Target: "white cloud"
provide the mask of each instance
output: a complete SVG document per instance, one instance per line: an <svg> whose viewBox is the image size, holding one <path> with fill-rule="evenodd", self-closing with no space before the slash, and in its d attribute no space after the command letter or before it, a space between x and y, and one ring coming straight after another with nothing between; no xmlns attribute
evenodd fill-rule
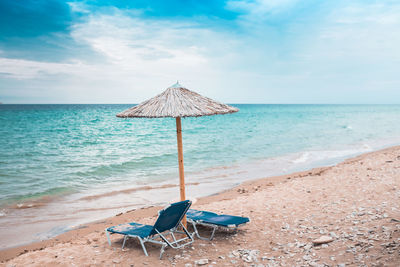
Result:
<svg viewBox="0 0 400 267"><path fill-rule="evenodd" d="M91 16L87 21L73 26L71 36L78 43L87 45L97 52L101 59L91 63L82 61L78 57L65 63L38 62L34 61L0 58L0 72L6 73L8 78L19 79L51 79L51 76L59 75L60 82L54 85L54 91L60 90L79 91L76 97L79 101L88 102L95 91L96 97L105 99L110 102L139 102L172 84L178 79L188 86L194 85L198 88L219 76L218 71L215 67L218 59L226 57L229 53L230 45L236 42L227 35L204 28L192 23L163 21L142 20L130 17L121 12L110 15ZM211 96L215 96L214 91L210 90L201 91ZM114 97L109 91L115 92ZM86 92L86 97L82 92Z"/></svg>
<svg viewBox="0 0 400 267"><path fill-rule="evenodd" d="M159 22L145 21L121 15L117 16L104 15L99 17L93 17L86 23L76 25L72 33L73 38L77 41L86 43L99 53L105 56L111 64L118 64L119 66L132 67L136 69L143 69L150 65L158 65L160 68L165 67L180 67L195 66L199 64L204 64L207 60L201 53L201 47L198 47L198 43L201 43L201 39L215 34L207 29L198 29L191 27L194 25L178 25L163 21Z"/></svg>
<svg viewBox="0 0 400 267"><path fill-rule="evenodd" d="M400 15L400 4L390 6L379 4L363 5L349 4L340 9L333 11L327 19L327 23L321 26L318 31L313 46L309 47L314 50L307 52L315 54L315 49L320 52L319 55L326 59L332 60L343 63L363 65L367 63L374 64L388 64L399 63L400 57L400 51L398 48L400 45ZM370 67L378 67L371 65Z"/></svg>
<svg viewBox="0 0 400 267"><path fill-rule="evenodd" d="M90 8L86 3L82 2L67 2L72 12L85 13L90 13Z"/></svg>
<svg viewBox="0 0 400 267"><path fill-rule="evenodd" d="M91 16L88 21L73 26L71 36L77 43L89 45L103 60L92 65L79 59L79 55L65 63L55 63L3 58L0 58L0 71L8 73L18 79L30 79L49 74L65 74L84 77L88 74L92 75L96 72L101 72L122 77L126 74L137 76L143 75L166 76L175 76L189 73L190 69L198 68L202 70L206 69L211 60L224 56L218 51L226 51L229 45L235 42L226 35L188 23L174 23L167 21L160 21L142 20L125 16L121 13L111 15Z"/></svg>
<svg viewBox="0 0 400 267"><path fill-rule="evenodd" d="M70 63L58 63L42 62L27 60L4 58L0 58L0 72L7 74L10 77L19 80L28 79L32 79L37 78L44 75L65 74L65 73L78 75L82 70L82 68L91 69L86 65L80 62Z"/></svg>
<svg viewBox="0 0 400 267"><path fill-rule="evenodd" d="M250 22L244 17L239 17L239 25L243 20L248 23L240 30L209 28L194 22L153 19L141 19L118 10L108 15L91 15L88 20L73 26L71 36L78 43L87 45L99 55L99 59L89 62L84 61L80 56L63 63L40 62L2 58L0 52L0 72L7 78L35 81L38 89L42 80L50 90L68 97L68 102L103 102L114 103L139 102L152 96L178 79L188 87L210 97L226 102L264 102L269 103L296 102L301 103L320 102L341 102L346 98L350 102L375 101L371 93L369 100L360 96L362 92L380 91L393 96L400 85L397 71L400 67L399 5L367 4L348 4L342 1L316 23L310 25L308 20L288 22L286 32L275 32L260 22L254 21ZM267 12L279 12L293 7L295 1L274 2L268 1L259 1L252 3L241 1L243 5L247 4L248 14L253 14L254 18ZM258 11L257 3L261 5Z"/></svg>

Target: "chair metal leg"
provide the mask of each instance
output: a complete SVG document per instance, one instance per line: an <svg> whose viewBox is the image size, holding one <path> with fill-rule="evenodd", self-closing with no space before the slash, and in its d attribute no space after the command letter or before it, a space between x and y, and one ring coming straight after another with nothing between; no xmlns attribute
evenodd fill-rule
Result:
<svg viewBox="0 0 400 267"><path fill-rule="evenodd" d="M148 256L148 254L143 241L142 238L138 237L139 241L141 245L145 255ZM161 254L160 257L161 259Z"/></svg>
<svg viewBox="0 0 400 267"><path fill-rule="evenodd" d="M200 235L196 226L196 223L194 222L192 222L193 227L195 231L196 236L200 239L210 241L213 239L215 232L218 227L216 226L213 227L213 230L210 237L208 238L200 236Z"/></svg>
<svg viewBox="0 0 400 267"><path fill-rule="evenodd" d="M215 232L217 228L218 227L214 227L211 235L209 239L211 241L214 237Z"/></svg>
<svg viewBox="0 0 400 267"><path fill-rule="evenodd" d="M129 236L125 235L124 238L122 246L122 250L124 248L126 241L128 237Z"/></svg>
<svg viewBox="0 0 400 267"><path fill-rule="evenodd" d="M170 233L175 243L177 241L174 234L171 232Z"/></svg>
<svg viewBox="0 0 400 267"><path fill-rule="evenodd" d="M160 251L160 255L159 259L161 260L164 252L165 250L165 246L166 248L167 244L163 244Z"/></svg>
<svg viewBox="0 0 400 267"><path fill-rule="evenodd" d="M109 235L109 232L107 230L105 230L108 242L111 247L110 233Z"/></svg>
<svg viewBox="0 0 400 267"><path fill-rule="evenodd" d="M192 244L193 241L194 243L194 237L193 237L195 233L189 233L189 232L185 226L184 226L182 222L180 223L182 227L182 230L183 228L185 234L190 238Z"/></svg>
<svg viewBox="0 0 400 267"><path fill-rule="evenodd" d="M195 233L197 237L201 239L201 237L199 235L195 222L191 222L194 230L194 234Z"/></svg>

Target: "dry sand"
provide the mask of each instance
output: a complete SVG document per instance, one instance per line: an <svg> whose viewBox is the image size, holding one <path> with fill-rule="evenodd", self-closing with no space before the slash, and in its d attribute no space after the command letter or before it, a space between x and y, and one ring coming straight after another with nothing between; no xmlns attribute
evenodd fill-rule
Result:
<svg viewBox="0 0 400 267"><path fill-rule="evenodd" d="M128 241L126 249L120 250L122 239L117 236L112 236L112 248L108 245L104 232L105 227L131 221L152 224L160 207L154 207L128 212L106 220L90 224L64 234L50 240L0 252L1 266L196 266L196 261L203 259L205 266L400 266L400 146L362 155L331 167L326 167L289 175L262 179L245 183L237 187L217 195L203 198L193 204L193 208L249 217L252 220L237 233L229 234L220 231L212 242L197 240L192 246L179 250L167 249L162 260L158 260L159 246L147 245L150 257L144 256L139 244L133 239ZM314 245L312 241L321 237L334 240L328 244Z"/></svg>

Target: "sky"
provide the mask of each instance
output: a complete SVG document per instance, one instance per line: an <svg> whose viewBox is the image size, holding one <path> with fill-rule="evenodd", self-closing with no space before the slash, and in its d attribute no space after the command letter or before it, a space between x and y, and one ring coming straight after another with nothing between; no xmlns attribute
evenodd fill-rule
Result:
<svg viewBox="0 0 400 267"><path fill-rule="evenodd" d="M159 93L179 80L182 85L201 94L226 103L287 103L310 104L314 103L363 104L400 104L400 1L338 0L327 1L313 0L201 0L148 0L102 0L72 1L50 0L0 0L0 103L139 103Z"/></svg>

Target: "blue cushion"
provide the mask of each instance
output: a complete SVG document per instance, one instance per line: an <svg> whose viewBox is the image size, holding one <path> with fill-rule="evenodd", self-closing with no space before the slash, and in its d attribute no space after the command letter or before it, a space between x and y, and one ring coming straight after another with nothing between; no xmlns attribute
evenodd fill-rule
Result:
<svg viewBox="0 0 400 267"><path fill-rule="evenodd" d="M189 209L186 215L190 219L194 221L198 221L215 225L227 227L234 225L235 226L249 222L249 218L245 217L234 216L228 215L219 215L215 213L205 211L201 211L190 209Z"/></svg>
<svg viewBox="0 0 400 267"><path fill-rule="evenodd" d="M175 203L169 205L165 208L159 212L159 216L154 226L140 224L135 222L123 224L107 228L106 231L113 233L116 233L124 235L138 236L142 238L148 237L157 234L157 230L159 233L169 230L175 227L179 224L187 210L190 206L192 202L190 200L186 200Z"/></svg>
<svg viewBox="0 0 400 267"><path fill-rule="evenodd" d="M136 223L132 222L132 223L121 224L116 226L114 226L107 228L107 231L112 233L116 233L124 235L129 235L138 236L142 238L148 237L153 229L153 226Z"/></svg>

